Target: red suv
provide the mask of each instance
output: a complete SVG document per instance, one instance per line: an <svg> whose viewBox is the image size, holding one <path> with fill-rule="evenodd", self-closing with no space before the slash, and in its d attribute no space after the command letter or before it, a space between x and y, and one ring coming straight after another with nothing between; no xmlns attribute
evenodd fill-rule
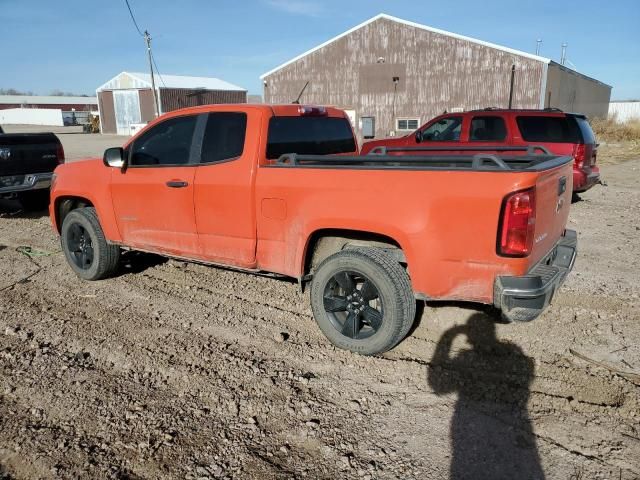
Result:
<svg viewBox="0 0 640 480"><path fill-rule="evenodd" d="M551 153L559 155L570 155L574 157L573 178L573 192L584 192L600 181L599 169L596 165L597 147L596 139L586 117L582 114L566 113L558 109L530 110L500 109L488 108L487 109L445 114L434 118L413 133L403 137L371 141L364 144L361 151L364 156L376 147L400 148L405 147L454 147L458 145L466 149L477 146L483 149L488 146L520 147L530 145L540 145L547 148Z"/></svg>

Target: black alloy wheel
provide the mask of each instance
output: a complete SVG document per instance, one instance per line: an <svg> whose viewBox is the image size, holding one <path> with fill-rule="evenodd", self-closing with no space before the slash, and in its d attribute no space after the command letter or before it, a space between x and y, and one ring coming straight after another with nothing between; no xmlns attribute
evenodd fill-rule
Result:
<svg viewBox="0 0 640 480"><path fill-rule="evenodd" d="M77 267L83 270L88 270L93 263L94 255L94 251L91 238L86 229L78 223L74 223L70 226L67 238L67 247L73 261Z"/></svg>
<svg viewBox="0 0 640 480"><path fill-rule="evenodd" d="M384 313L382 301L378 289L373 281L360 272L350 271L343 271L334 275L326 285L324 292L324 308L334 327L343 335L351 339L365 339L376 333L381 327Z"/></svg>
<svg viewBox="0 0 640 480"><path fill-rule="evenodd" d="M117 270L120 257L120 246L107 242L96 211L93 207L84 207L73 210L67 214L62 223L61 232L61 245L65 256L72 270L81 278L92 281L106 278L114 274Z"/></svg>
<svg viewBox="0 0 640 480"><path fill-rule="evenodd" d="M405 337L414 321L416 302L407 272L400 263L381 249L362 247L340 250L323 260L314 270L310 292L311 305L316 322L326 337L337 347L366 355L375 355L389 350Z"/></svg>

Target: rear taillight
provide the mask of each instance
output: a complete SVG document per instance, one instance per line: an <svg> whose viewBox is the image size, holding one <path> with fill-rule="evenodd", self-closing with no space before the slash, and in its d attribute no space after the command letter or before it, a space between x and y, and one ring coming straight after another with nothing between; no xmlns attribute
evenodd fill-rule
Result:
<svg viewBox="0 0 640 480"><path fill-rule="evenodd" d="M585 145L583 144L578 144L574 146L574 150L573 155L575 163L578 168L582 168L585 158Z"/></svg>
<svg viewBox="0 0 640 480"><path fill-rule="evenodd" d="M573 154L575 163L577 168L581 169L586 166L590 166L595 163L595 150L593 145L589 144L578 144L574 146L574 150Z"/></svg>
<svg viewBox="0 0 640 480"><path fill-rule="evenodd" d="M512 193L505 198L503 202L499 233L498 238L498 254L503 256L524 257L531 253L534 239L536 215L536 201L535 188Z"/></svg>
<svg viewBox="0 0 640 480"><path fill-rule="evenodd" d="M326 116L327 114L326 108L323 106L306 106L300 105L297 111L303 116Z"/></svg>
<svg viewBox="0 0 640 480"><path fill-rule="evenodd" d="M57 160L59 164L63 164L65 161L65 157L64 150L61 144L58 144L57 147L56 152Z"/></svg>

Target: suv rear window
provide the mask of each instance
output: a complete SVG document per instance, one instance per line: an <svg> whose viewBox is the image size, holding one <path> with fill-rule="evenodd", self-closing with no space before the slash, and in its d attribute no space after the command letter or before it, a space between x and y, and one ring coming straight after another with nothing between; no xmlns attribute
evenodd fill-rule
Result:
<svg viewBox="0 0 640 480"><path fill-rule="evenodd" d="M355 152L357 148L349 120L345 118L323 117L274 117L270 118L267 145L267 159L276 159L287 153L293 153L313 155L323 155Z"/></svg>
<svg viewBox="0 0 640 480"><path fill-rule="evenodd" d="M518 116L516 120L523 140L533 142L582 143L582 136L577 124L573 117L547 116Z"/></svg>

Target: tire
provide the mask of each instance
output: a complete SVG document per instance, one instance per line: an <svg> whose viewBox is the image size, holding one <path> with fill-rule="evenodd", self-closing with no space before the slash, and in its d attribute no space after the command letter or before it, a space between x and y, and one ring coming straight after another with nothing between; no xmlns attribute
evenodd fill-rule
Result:
<svg viewBox="0 0 640 480"><path fill-rule="evenodd" d="M416 304L409 277L400 264L382 251L374 248L361 248L340 251L325 259L319 266L314 274L311 285L311 306L318 326L328 339L337 347L365 355L375 355L392 349L406 336L415 320Z"/></svg>
<svg viewBox="0 0 640 480"><path fill-rule="evenodd" d="M107 243L96 212L92 206L71 211L64 219L61 231L61 241L62 249L68 262L72 269L80 278L91 281L106 278L112 275L117 269L120 257L120 247Z"/></svg>
<svg viewBox="0 0 640 480"><path fill-rule="evenodd" d="M46 189L42 189L18 193L18 199L25 211L34 212L42 211L48 208L50 199L50 193L48 188Z"/></svg>

